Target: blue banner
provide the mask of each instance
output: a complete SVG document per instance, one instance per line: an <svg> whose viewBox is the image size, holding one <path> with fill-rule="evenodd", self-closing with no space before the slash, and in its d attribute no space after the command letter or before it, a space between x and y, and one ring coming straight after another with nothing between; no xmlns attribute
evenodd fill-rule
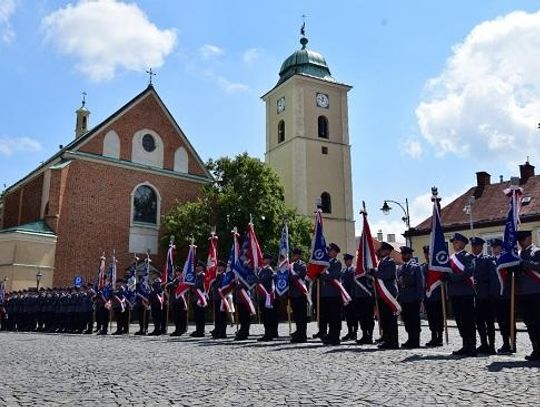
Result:
<svg viewBox="0 0 540 407"><path fill-rule="evenodd" d="M429 270L443 272L452 272L450 265L449 258L448 247L445 241L444 234L442 228L439 211L437 198L434 194L433 203L432 227L430 239L429 260Z"/></svg>

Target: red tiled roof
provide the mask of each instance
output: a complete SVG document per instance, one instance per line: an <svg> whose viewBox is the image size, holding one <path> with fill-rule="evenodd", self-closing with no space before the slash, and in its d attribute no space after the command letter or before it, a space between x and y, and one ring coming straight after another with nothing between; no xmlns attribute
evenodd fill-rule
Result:
<svg viewBox="0 0 540 407"><path fill-rule="evenodd" d="M510 186L510 181L473 187L449 204L441 209L441 220L444 231L458 230L468 228L469 224L469 216L463 209L468 203L470 196L475 196L475 201L472 208L472 215L475 228L476 227L496 225L505 223L508 207L508 200L503 191ZM530 177L524 185L519 185L524 189L523 197L531 197L530 203L521 206L521 220L523 221L540 219L540 175ZM410 235L421 235L429 233L431 229L431 216L410 230Z"/></svg>

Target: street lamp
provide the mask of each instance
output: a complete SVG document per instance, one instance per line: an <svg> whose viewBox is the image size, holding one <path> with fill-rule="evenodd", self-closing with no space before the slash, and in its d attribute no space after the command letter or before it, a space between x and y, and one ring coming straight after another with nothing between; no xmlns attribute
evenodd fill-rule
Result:
<svg viewBox="0 0 540 407"><path fill-rule="evenodd" d="M39 290L40 282L43 275L41 272L42 271L38 269L38 271L36 275L36 278L37 290Z"/></svg>
<svg viewBox="0 0 540 407"><path fill-rule="evenodd" d="M392 209L392 207L387 203L393 203L399 206L403 211L404 215L402 218L402 220L405 224L408 232L410 228L410 216L409 211L408 200L406 197L405 201L405 205L404 205L399 202L392 200L385 200L381 209L382 212L387 216ZM408 233L406 239L407 245L411 246L410 245L410 239L408 235Z"/></svg>

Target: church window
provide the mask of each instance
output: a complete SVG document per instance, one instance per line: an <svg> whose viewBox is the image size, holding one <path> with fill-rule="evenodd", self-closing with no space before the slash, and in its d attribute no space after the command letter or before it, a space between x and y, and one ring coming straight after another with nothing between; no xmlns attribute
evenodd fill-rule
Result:
<svg viewBox="0 0 540 407"><path fill-rule="evenodd" d="M133 200L133 221L138 222L152 224L157 224L157 217L158 205L156 192L148 185L140 185L135 192Z"/></svg>
<svg viewBox="0 0 540 407"><path fill-rule="evenodd" d="M149 134L145 134L142 139L142 144L145 151L150 152L148 153L153 152L156 148L156 144L155 140L153 136Z"/></svg>
<svg viewBox="0 0 540 407"><path fill-rule="evenodd" d="M322 146L321 151L323 155L327 155L328 153L328 147L326 146Z"/></svg>
<svg viewBox="0 0 540 407"><path fill-rule="evenodd" d="M323 213L331 213L331 197L329 193L325 192L324 191L321 195L321 209Z"/></svg>
<svg viewBox="0 0 540 407"><path fill-rule="evenodd" d="M278 124L278 143L280 143L284 141L285 139L285 124L283 120L280 120Z"/></svg>
<svg viewBox="0 0 540 407"><path fill-rule="evenodd" d="M177 172L184 173L188 173L189 164L188 157L187 153L184 147L179 147L176 151L174 157L174 171Z"/></svg>
<svg viewBox="0 0 540 407"><path fill-rule="evenodd" d="M323 117L322 115L318 117L318 137L327 139L329 138L328 125L328 120L324 115Z"/></svg>
<svg viewBox="0 0 540 407"><path fill-rule="evenodd" d="M103 156L119 159L120 157L120 140L118 134L114 130L110 130L104 137L103 146Z"/></svg>

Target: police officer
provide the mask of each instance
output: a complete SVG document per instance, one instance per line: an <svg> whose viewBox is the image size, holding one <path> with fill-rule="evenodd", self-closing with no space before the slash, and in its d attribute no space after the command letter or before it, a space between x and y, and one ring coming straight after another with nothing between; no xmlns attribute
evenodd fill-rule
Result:
<svg viewBox="0 0 540 407"><path fill-rule="evenodd" d="M495 269L496 277L494 280L493 291L492 295L495 300L495 314L503 344L497 351L497 353L502 354L515 353L515 343L513 349L510 345L510 318L511 308L510 301L511 279L511 273L506 271L500 274L501 281L499 278L499 272ZM503 243L502 239L492 239L491 245L495 261L497 261L502 253Z"/></svg>
<svg viewBox="0 0 540 407"><path fill-rule="evenodd" d="M107 335L110 315L109 304L109 289L103 289L98 291L95 300L97 327L98 330L97 335Z"/></svg>
<svg viewBox="0 0 540 407"><path fill-rule="evenodd" d="M540 361L540 258L540 249L532 243L532 235L531 231L517 231L517 240L522 250L520 254L522 270L516 275L517 283L517 287L516 292L518 300L518 308L526 327L533 350L531 354L524 358L530 361Z"/></svg>
<svg viewBox="0 0 540 407"><path fill-rule="evenodd" d="M351 298L351 302L343 307L344 315L348 330L346 335L340 340L344 341L357 339L358 323L358 319L356 310L355 295L356 291L355 274L355 269L352 265L353 255L346 253L344 253L343 258L345 265L341 273L341 281L343 286Z"/></svg>
<svg viewBox="0 0 540 407"><path fill-rule="evenodd" d="M117 287L113 294L112 301L113 311L116 316L117 324L117 329L112 335L119 335L128 334L129 328L129 314L127 301L126 294L127 289L125 285L125 281L120 278L117 282Z"/></svg>
<svg viewBox="0 0 540 407"><path fill-rule="evenodd" d="M462 347L458 350L453 352L453 355L466 356L476 356L475 307L475 291L473 277L475 266L474 256L465 251L465 247L468 243L468 238L459 233L455 233L450 240L453 246L454 252L450 260L453 272L444 274L445 280L449 281L448 288L448 294L450 298L456 322L462 341Z"/></svg>
<svg viewBox="0 0 540 407"><path fill-rule="evenodd" d="M292 311L292 317L296 326L296 331L291 334L291 343L303 343L307 341L307 308L308 300L303 286L307 288L306 276L307 270L306 264L301 259L302 249L297 247L292 249L291 265L289 277L289 295Z"/></svg>
<svg viewBox="0 0 540 407"><path fill-rule="evenodd" d="M207 304L202 302L196 292L198 290L199 294L204 292L204 284L206 264L204 261L198 261L196 268L196 280L194 285L191 291L191 303L193 307L193 313L196 330L189 335L192 337L205 337L205 330L206 308Z"/></svg>
<svg viewBox="0 0 540 407"><path fill-rule="evenodd" d="M275 273L271 266L272 258L271 254L265 253L263 256L263 265L258 274L258 281L257 286L259 294L259 308L261 311L264 330L264 335L257 341L270 341L274 338L275 330L276 311L274 308L274 300L275 292L274 281Z"/></svg>
<svg viewBox="0 0 540 407"><path fill-rule="evenodd" d="M366 274L355 279L354 294L353 301L357 320L358 320L362 333L362 337L355 342L360 345L373 344L374 316L374 296L372 278Z"/></svg>
<svg viewBox="0 0 540 407"><path fill-rule="evenodd" d="M171 309L175 326L175 330L169 336L182 336L187 330L187 304L184 295L176 296L176 289L181 282L183 277L183 270L177 266L175 270L174 280L167 284L167 287L171 301Z"/></svg>
<svg viewBox="0 0 540 407"><path fill-rule="evenodd" d="M411 349L420 347L420 334L421 330L420 319L420 308L424 295L424 280L421 268L417 263L413 257L413 249L403 245L400 249L403 264L397 269L398 294L398 298L402 308L401 316L404 323L408 338L406 342L402 344L403 348Z"/></svg>
<svg viewBox="0 0 540 407"><path fill-rule="evenodd" d="M224 273L226 269L227 264L223 261L219 260L217 266L216 278L212 284L211 293L213 302L214 312L214 329L211 336L215 339L224 339L228 336L226 334L227 322L227 313L226 309L222 309L222 299L219 290L222 284L223 279L225 275Z"/></svg>
<svg viewBox="0 0 540 407"><path fill-rule="evenodd" d="M371 271L373 275L378 282L384 284L390 296L397 298L396 271L396 264L390 255L393 250L393 246L386 242L382 242L378 251L378 255L380 259L376 270ZM382 330L382 340L378 346L381 349L398 349L399 345L397 319L396 311L385 301L379 297L378 304L380 323Z"/></svg>
<svg viewBox="0 0 540 407"><path fill-rule="evenodd" d="M154 336L158 336L162 334L163 319L165 319L164 312L164 308L165 300L163 290L161 283L161 280L158 276L153 282L151 286L151 290L149 298L150 302L152 318L154 326L154 330L148 335Z"/></svg>
<svg viewBox="0 0 540 407"><path fill-rule="evenodd" d="M340 292L334 282L340 282L342 266L341 262L336 258L340 252L340 248L336 243L331 243L327 248L329 259L329 265L326 271L321 273L319 277L321 281L321 313L324 314L324 319L328 324L328 334L321 338L324 344L329 345L340 345L341 324L342 320L343 305Z"/></svg>
<svg viewBox="0 0 540 407"><path fill-rule="evenodd" d="M83 288L82 307L83 311L82 316L82 325L81 329L82 333L87 334L91 334L93 330L94 320L94 311L93 307L94 303L94 298L96 295L96 293L92 287L84 284Z"/></svg>
<svg viewBox="0 0 540 407"><path fill-rule="evenodd" d="M251 290L246 287L239 279L235 287L234 296L234 300L238 310L238 318L240 326L235 336L235 340L238 341L246 340L249 336L249 332L251 323L251 319L252 311L250 307L246 302L245 296L252 298L252 294Z"/></svg>
<svg viewBox="0 0 540 407"><path fill-rule="evenodd" d="M431 334L431 339L424 345L427 347L438 347L443 345L443 337L444 325L441 286L440 284L430 287L431 278L442 278L441 272L429 270L429 246L423 246L423 250L425 261L421 266L425 281L425 285L426 289L424 299L424 305Z"/></svg>
<svg viewBox="0 0 540 407"><path fill-rule="evenodd" d="M485 240L479 237L471 237L470 241L472 253L475 258L474 278L475 282L476 298L475 302L476 310L476 326L480 339L481 345L476 349L477 353L491 355L496 354L495 345L495 328L494 321L495 317L494 302L493 296L496 274L494 257L483 254Z"/></svg>

